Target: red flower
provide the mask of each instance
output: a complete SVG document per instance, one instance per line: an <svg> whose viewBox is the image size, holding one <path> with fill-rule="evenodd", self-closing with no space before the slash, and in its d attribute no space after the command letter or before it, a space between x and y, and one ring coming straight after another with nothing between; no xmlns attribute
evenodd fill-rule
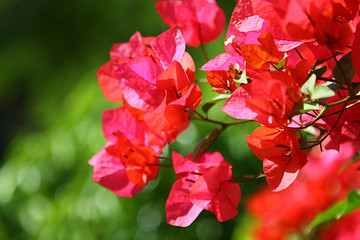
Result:
<svg viewBox="0 0 360 240"><path fill-rule="evenodd" d="M159 133L165 131L175 131L185 124L188 125L188 115L186 111L188 109L195 110L201 101L202 94L198 85L192 84L193 80L190 80L184 70L181 64L175 61L159 76L156 83L157 89L161 90L165 92L165 98L158 108L155 109L144 116L145 121L154 131Z"/></svg>
<svg viewBox="0 0 360 240"><path fill-rule="evenodd" d="M346 23L353 19L358 11L359 5L358 0L336 1L338 0L324 0L312 1L308 0L304 1L292 0L272 1L274 0L252 0L254 9L257 14L270 22L280 24L283 30L292 38L300 40L316 40L319 44L327 46L332 52L346 50L345 46L350 45L352 40L351 36L353 33L351 27Z"/></svg>
<svg viewBox="0 0 360 240"><path fill-rule="evenodd" d="M277 72L264 72L260 74L254 75L250 84L243 85L234 92L222 108L222 110L234 118L243 119L253 119L266 126L273 127L280 127L289 124L295 105L301 102L302 98L301 90L295 79L283 72L275 71Z"/></svg>
<svg viewBox="0 0 360 240"><path fill-rule="evenodd" d="M238 184L232 182L232 166L224 160L220 153L203 153L199 155L195 162L191 162L192 154L184 158L177 153L173 152L173 159L174 169L178 179L174 184L166 203L166 211L168 223L176 226L180 226L184 227L188 226L193 222L203 209L213 212L219 221L225 221L230 219L238 214L237 207L240 201L241 196L240 187Z"/></svg>
<svg viewBox="0 0 360 240"><path fill-rule="evenodd" d="M295 130L289 129L275 129L262 126L254 130L254 132L249 136L247 136L247 141L251 150L259 159L263 161L263 166L265 175L270 188L274 191L280 191L288 187L296 178L299 172L307 162L306 158L307 154L305 150L299 150L299 144Z"/></svg>
<svg viewBox="0 0 360 240"><path fill-rule="evenodd" d="M109 143L97 154L89 161L90 165L94 166L93 180L121 197L131 197L137 194L149 181L156 178L159 166L158 165L159 159L155 156L161 152L165 142L151 131L145 124L138 121L126 113L122 107L117 109L105 111L103 115L103 128L104 134Z"/></svg>
<svg viewBox="0 0 360 240"><path fill-rule="evenodd" d="M227 52L233 55L238 54L242 54L240 49L243 45L250 44L259 44L258 38L261 33L266 30L270 32L273 36L277 47L280 51L287 51L296 47L303 43L299 41L295 41L291 37L287 36L282 30L280 26L277 22L269 22L268 19L261 15L259 16L253 8L254 0L240 0L236 6L232 14L226 36L225 46L226 52ZM266 3L265 1L262 2Z"/></svg>
<svg viewBox="0 0 360 240"><path fill-rule="evenodd" d="M113 134L117 137L117 141L112 145L107 146L105 149L108 153L114 157L118 158L124 166L128 177L131 182L136 184L142 187L147 185L149 180L154 180L157 176L158 168L159 168L158 164L159 162L157 157L154 156L155 152L152 148L143 146L144 147L137 147L132 144L121 132L117 132Z"/></svg>
<svg viewBox="0 0 360 240"><path fill-rule="evenodd" d="M143 39L139 33L134 34L128 43L115 44L112 49L111 54L112 60L101 67L97 72L100 85L107 99L113 101L122 101L131 114L141 121L145 120L148 125L158 134L162 136L169 142L173 141L179 133L183 131L189 125L188 118L187 109L195 109L200 103L202 94L200 88L193 83L195 79L195 65L190 55L185 52L185 42L182 33L177 27L173 27L155 38ZM150 41L151 48L147 45Z"/></svg>
<svg viewBox="0 0 360 240"><path fill-rule="evenodd" d="M339 171L342 167L357 155L359 147L359 141L356 142L342 144L339 152L324 150L321 151L319 146L311 150L308 156L309 162L301 171L296 182L285 190L277 193L272 192L269 188L264 188L259 191L249 198L246 208L253 216L257 218L259 224L256 226L254 239L267 239L272 240L285 239L295 232L302 232L315 216L346 196L350 189L359 189L360 183L360 175L358 169L360 161L349 166L344 171ZM352 218L351 215L342 218L338 221L334 221L334 225L329 232L327 229L332 223L326 225L320 232L326 230L325 238L321 238L318 234L313 239L338 239L338 235L350 237L344 239L357 239L355 233L359 234L358 222L360 221L359 212L355 212L356 216L353 223L348 222L346 218ZM347 225L350 228L340 228ZM350 224L356 226L351 229Z"/></svg>
<svg viewBox="0 0 360 240"><path fill-rule="evenodd" d="M182 30L187 45L195 47L202 43L207 43L214 40L220 36L224 28L225 22L225 15L222 9L217 4L215 0L185 0L181 1L171 0L157 1L155 5L157 11L166 24L170 26L177 26Z"/></svg>
<svg viewBox="0 0 360 240"><path fill-rule="evenodd" d="M265 70L269 68L269 64L271 63L276 65L284 55L280 52L279 52L275 44L274 39L272 35L269 31L265 30L265 31L261 33L258 39L261 45L255 44L248 44L241 47L241 51L242 55L247 63L251 66L256 68Z"/></svg>

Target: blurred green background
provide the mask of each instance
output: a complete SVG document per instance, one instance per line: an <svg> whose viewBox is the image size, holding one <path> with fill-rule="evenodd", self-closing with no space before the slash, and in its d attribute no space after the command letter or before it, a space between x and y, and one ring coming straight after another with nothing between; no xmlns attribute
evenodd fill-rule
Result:
<svg viewBox="0 0 360 240"><path fill-rule="evenodd" d="M101 129L101 111L118 106L105 100L97 83L96 70L109 59L109 51L113 43L126 42L135 31L140 31L143 36L156 36L167 29L154 8L154 0L136 1L123 0L89 1L1 0L0 5L0 66L1 80L0 95L1 130L0 147L0 239L193 239L231 239L233 234L244 219L243 205L249 193L253 192L261 181L257 181L241 184L243 199L239 209L241 214L226 223L218 223L214 215L204 211L189 228L172 227L165 222L165 202L175 178L171 169L161 169L158 179L152 182L138 195L131 199L122 199L91 181L92 169L86 162L105 144ZM234 164L234 174L257 173L261 172L261 163L254 159L245 142L245 134L251 133L255 125L249 124L229 128L211 149L221 151L227 160ZM193 123L172 147L184 155L191 152L198 140L214 128L212 124ZM219 40L206 46L211 58L223 52L224 33ZM188 48L199 69L205 62L200 49ZM229 19L235 4L233 0L218 1ZM201 84L206 99L216 96L206 84ZM215 118L225 120L224 114L216 110L209 113ZM246 239L245 235L237 233L235 239ZM204 73L198 72L198 78L205 78Z"/></svg>

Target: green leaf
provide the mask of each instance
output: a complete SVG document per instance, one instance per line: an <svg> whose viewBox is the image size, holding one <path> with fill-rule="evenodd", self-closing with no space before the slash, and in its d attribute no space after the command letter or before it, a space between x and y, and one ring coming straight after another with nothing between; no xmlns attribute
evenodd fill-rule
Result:
<svg viewBox="0 0 360 240"><path fill-rule="evenodd" d="M239 73L240 71L240 67L238 63L236 63L234 67L235 71Z"/></svg>
<svg viewBox="0 0 360 240"><path fill-rule="evenodd" d="M320 105L318 103L314 103L308 104L310 103L304 103L303 108L303 109L298 112L302 113L305 113L311 111L321 110Z"/></svg>
<svg viewBox="0 0 360 240"><path fill-rule="evenodd" d="M350 84L355 74L355 71L352 64L351 56L351 52L341 58L337 64L335 66L333 71L333 75L335 79L338 83L345 84Z"/></svg>
<svg viewBox="0 0 360 240"><path fill-rule="evenodd" d="M284 55L284 57L275 67L278 69L282 69L284 67L286 59L288 56L286 52Z"/></svg>
<svg viewBox="0 0 360 240"><path fill-rule="evenodd" d="M333 57L329 57L331 58L321 59L323 60L317 60L314 65L315 67L327 61Z"/></svg>
<svg viewBox="0 0 360 240"><path fill-rule="evenodd" d="M332 56L330 57L325 59L319 60L316 61L314 65L315 67L333 58ZM335 55L336 56L344 53L339 52L336 52Z"/></svg>
<svg viewBox="0 0 360 240"><path fill-rule="evenodd" d="M316 75L314 74L312 74L309 79L305 82L301 88L301 92L304 94L310 95L312 92L315 86L316 80Z"/></svg>
<svg viewBox="0 0 360 240"><path fill-rule="evenodd" d="M208 112L211 108L212 107L219 102L225 99L227 99L232 95L228 94L222 94L220 95L219 95L215 97L210 101L204 104L201 109L202 109L205 114L209 113Z"/></svg>
<svg viewBox="0 0 360 240"><path fill-rule="evenodd" d="M320 84L314 87L314 88L310 94L312 100L315 100L325 98L329 98L335 95L335 91L333 90L329 87L331 85L324 83L326 84Z"/></svg>
<svg viewBox="0 0 360 240"><path fill-rule="evenodd" d="M315 71L316 76L322 76L327 70L327 66L323 66L323 67L316 68Z"/></svg>
<svg viewBox="0 0 360 240"><path fill-rule="evenodd" d="M347 163L343 166L341 168L339 172L342 172L343 171L348 167L356 162L360 160L360 151L355 155L357 156L354 156L352 160Z"/></svg>
<svg viewBox="0 0 360 240"><path fill-rule="evenodd" d="M248 79L246 73L246 71L244 70L241 75L239 79L234 79L234 81L241 84L245 84L248 83Z"/></svg>
<svg viewBox="0 0 360 240"><path fill-rule="evenodd" d="M203 105L201 109L202 109L205 114L209 113L208 112L211 108L212 107L216 104L216 101L211 101L213 102L208 102Z"/></svg>
<svg viewBox="0 0 360 240"><path fill-rule="evenodd" d="M355 191L351 190L348 195L346 200L340 202L334 205L329 209L317 215L310 225L310 228L313 228L319 225L333 220L337 220L347 215L352 213L355 210L360 207L360 193Z"/></svg>

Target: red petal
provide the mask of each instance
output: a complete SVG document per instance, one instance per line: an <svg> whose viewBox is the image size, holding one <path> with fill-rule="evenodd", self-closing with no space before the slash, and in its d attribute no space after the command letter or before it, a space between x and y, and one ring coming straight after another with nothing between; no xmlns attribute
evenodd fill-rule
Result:
<svg viewBox="0 0 360 240"><path fill-rule="evenodd" d="M285 189L295 180L298 175L300 170L303 168L307 161L306 158L307 155L305 151L301 150L295 151L294 149L291 154L291 158L289 157L284 157L270 158L265 160L263 164L264 170L265 175L270 188L275 192L277 192Z"/></svg>
<svg viewBox="0 0 360 240"><path fill-rule="evenodd" d="M121 66L123 71L122 80L122 92L123 96L129 104L133 107L143 110L149 111L157 107L161 102L164 98L164 93L158 89L157 89L155 85L149 82L143 78L134 71L128 66L125 64Z"/></svg>
<svg viewBox="0 0 360 240"><path fill-rule="evenodd" d="M224 182L221 186L221 188L218 194L213 198L211 202L205 209L214 213L219 221L221 222L226 221L233 218L234 217L238 214L238 212L237 208L240 202L241 196L241 192L239 184L228 182Z"/></svg>
<svg viewBox="0 0 360 240"><path fill-rule="evenodd" d="M164 145L164 139L158 136L147 127L144 122L140 122L135 119L126 112L123 108L120 107L115 109L104 111L102 119L103 123L103 131L106 139L113 143L117 142L117 137L113 133L121 132L126 138L131 140L132 144L139 146L147 146L151 147L155 150L157 154L161 153L162 149Z"/></svg>
<svg viewBox="0 0 360 240"><path fill-rule="evenodd" d="M193 0L195 8L196 13L196 17L199 23L200 39L201 43L207 43L216 39L220 36L224 28L226 19L225 14L221 8L218 5L215 0Z"/></svg>
<svg viewBox="0 0 360 240"><path fill-rule="evenodd" d="M247 136L247 142L252 152L263 161L264 172L270 188L274 191L280 191L288 187L295 179L300 171L307 161L307 155L305 150L299 150L299 145L297 136L294 130L286 129L274 129L266 127L260 127L255 129L251 136Z"/></svg>
<svg viewBox="0 0 360 240"><path fill-rule="evenodd" d="M169 65L166 69L159 77L156 83L156 85L158 89L163 91L167 91L167 103L168 103L177 99L181 97L188 88L191 83L190 82L182 66L179 62L175 61Z"/></svg>
<svg viewBox="0 0 360 240"><path fill-rule="evenodd" d="M142 37L140 33L136 32L130 39L128 43L117 43L113 45L111 49L110 54L111 59L124 58L133 58L145 56L147 52L145 46L142 41Z"/></svg>
<svg viewBox="0 0 360 240"><path fill-rule="evenodd" d="M208 71L206 75L207 80L211 86L216 92L224 94L225 93L228 91L229 91L233 92L236 88L236 84L234 80L224 71Z"/></svg>
<svg viewBox="0 0 360 240"><path fill-rule="evenodd" d="M203 208L207 206L217 194L221 194L220 189L222 184L226 181L231 180L232 173L230 164L226 162L222 162L219 166L215 166L205 170L202 174L196 181L193 185L191 189L191 199L194 204Z"/></svg>
<svg viewBox="0 0 360 240"><path fill-rule="evenodd" d="M217 4L214 0L186 0L182 1L160 1L156 2L155 6L159 14L167 25L172 26L178 26L183 32L187 45L196 47L201 43L206 43L216 39L222 33L225 23L225 15L221 8Z"/></svg>
<svg viewBox="0 0 360 240"><path fill-rule="evenodd" d="M110 190L116 194L121 197L132 197L142 190L143 188L129 181L127 174L123 165L118 158L113 157L105 151L104 147L100 152L95 155L89 162L90 165L94 166L93 178L92 179L104 187Z"/></svg>
<svg viewBox="0 0 360 240"><path fill-rule="evenodd" d="M258 114L254 112L250 109L248 107L245 100L251 97L250 93L249 95L248 87L242 86L241 86L235 90L232 94L231 96L221 108L221 110L228 114L229 115L237 119L254 119L256 118Z"/></svg>
<svg viewBox="0 0 360 240"><path fill-rule="evenodd" d="M157 78L163 70L162 69L151 57L139 57L135 59L132 59L126 62L126 65L139 76L144 79L148 82L152 84L155 84Z"/></svg>
<svg viewBox="0 0 360 240"><path fill-rule="evenodd" d="M153 40L151 46L159 60L163 68L166 69L172 62L176 61L180 62L183 57L185 50L185 41L181 32L177 27L172 27L172 28L161 34Z"/></svg>
<svg viewBox="0 0 360 240"><path fill-rule="evenodd" d="M193 83L195 80L195 70L196 72L195 64L190 54L186 52L185 52L182 59L181 59L180 63L185 71L187 75L190 82L191 83Z"/></svg>
<svg viewBox="0 0 360 240"><path fill-rule="evenodd" d="M119 68L117 63L116 63L112 61L109 61L102 66L101 66L97 72L97 75L100 87L106 99L113 102L118 102L122 101L122 94L121 87L119 79L120 77L120 73L116 70Z"/></svg>
<svg viewBox="0 0 360 240"><path fill-rule="evenodd" d="M186 227L190 225L197 217L203 209L203 208L196 206L191 202L190 197L190 190L192 183L187 181L184 179L178 179L173 185L168 198L166 202L166 210L167 222L172 225L177 226Z"/></svg>
<svg viewBox="0 0 360 240"><path fill-rule="evenodd" d="M356 31L355 39L354 40L352 50L352 63L357 74L360 76L360 23L358 23Z"/></svg>

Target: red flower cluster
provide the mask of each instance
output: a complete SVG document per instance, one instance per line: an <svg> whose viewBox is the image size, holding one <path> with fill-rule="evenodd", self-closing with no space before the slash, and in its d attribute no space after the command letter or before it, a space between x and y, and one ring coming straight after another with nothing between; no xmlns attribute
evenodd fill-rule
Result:
<svg viewBox="0 0 360 240"><path fill-rule="evenodd" d="M309 163L305 166L298 179L292 186L285 190L278 193L275 193L265 188L254 194L249 200L247 204L247 209L253 216L259 220L259 224L254 229L254 239L260 239L277 240L286 239L289 234L301 232L317 214L323 211L336 202L346 197L349 190L353 188L357 189L360 188L360 175L357 170L359 163L350 166L342 172L338 171L340 167L357 154L359 147L359 141L356 142L343 144L339 152L331 150L321 152L319 148L315 148L310 152L308 157ZM358 227L360 223L360 212L358 211L341 220L339 223L331 224L320 231L314 239L358 239L360 236L360 232Z"/></svg>
<svg viewBox="0 0 360 240"><path fill-rule="evenodd" d="M109 143L97 154L89 162L94 168L93 180L122 197L133 197L151 180L156 179L160 165L158 156L165 144L174 141L178 135L188 127L190 111L196 109L200 103L202 95L199 86L193 83L195 79L195 65L191 57L185 50L185 39L188 44L195 45L208 42L217 38L222 31L226 17L215 1L163 1L156 4L158 10L171 25L176 25L157 37L144 38L137 32L130 39L128 43L122 43L114 44L110 52L111 60L102 66L97 73L100 86L105 96L109 101L122 102L122 107L104 112L103 117L103 126L104 134ZM201 153L196 164L187 163L190 169L182 168L191 175L175 183L167 204L168 219L169 223L180 226L188 226L195 219L202 209L213 211L220 221L225 221L235 216L238 212L236 208L240 201L240 186L232 181L231 165L224 160L220 153ZM173 152L174 169L177 174L181 168L177 167L183 159ZM183 22L178 18L191 16L184 25L172 24L177 21ZM178 214L176 204L181 204L188 207ZM175 15L168 15L169 11ZM232 196L233 191L238 194ZM209 185L210 189L203 188ZM186 191L188 196L183 196ZM194 18L196 12L198 18ZM207 197L202 196L206 193Z"/></svg>
<svg viewBox="0 0 360 240"><path fill-rule="evenodd" d="M263 163L263 170L271 191L278 192L290 188L280 194L288 197L287 193L304 189L326 204L311 207L322 209L338 199L320 191L325 180L337 173L328 169L329 174L313 181L298 181L291 186L304 167L306 172L318 163L324 164L326 157L315 157L314 147L342 152L351 145L351 154L346 156L343 163L350 160L359 149L358 142L360 135L360 86L360 45L359 0L280 0L239 0L232 14L224 43L226 53L219 54L199 69L206 72L207 80L215 92L229 96L221 108L224 112L241 121L223 122L209 118L196 110L202 98L202 93L195 81L195 65L191 57L185 50L186 46L196 46L215 40L222 33L225 22L225 14L214 0L162 0L155 3L156 10L170 29L156 37L144 38L137 32L125 43L114 44L110 53L111 60L103 65L97 73L100 86L108 101L122 102L122 106L116 109L105 111L103 117L103 127L105 138L110 142L89 161L94 167L93 180L122 197L132 197L157 176L161 158L171 159L177 177L166 204L167 219L170 224L178 226L189 226L204 209L213 212L219 221L226 221L237 215L237 209L241 196L240 186L232 175L232 166L224 160L220 152L206 152L222 131L245 120L254 120L262 125L246 138L250 149ZM164 145L176 140L177 136L189 126L189 122L194 119L221 125L200 141L193 153L184 158L174 151L170 156L161 156ZM251 210L259 216L268 209L258 210L260 204L253 200ZM289 224L294 228L298 227L310 216L305 216ZM339 181L347 192L350 188L347 183L341 176ZM271 203L284 200L269 197L264 195ZM216 105L210 103L203 108L205 115L208 108ZM275 220L266 226L271 228L279 220ZM303 204L299 209L307 209L309 205ZM289 214L302 214L288 210ZM278 234L285 236L287 230ZM328 150L320 155L327 156ZM331 164L338 164L336 159Z"/></svg>
<svg viewBox="0 0 360 240"><path fill-rule="evenodd" d="M358 21L355 17L359 7L358 1L341 1L323 0L314 2L293 0L273 1L240 0L231 17L225 44L226 53L212 59L201 69L207 71L221 71L225 73L231 71L233 65L237 64L237 75L233 80L239 83L238 89L230 89L231 96L221 109L233 118L255 120L264 125L247 138L250 149L263 161L265 174L270 187L276 192L289 186L295 179L299 171L307 163L305 149L321 144L328 136L330 140L325 148L338 150L342 143L356 140L359 136L357 125L360 119L357 113L358 98L354 83L358 81L359 72L355 73L360 57L357 48L359 38L355 37L354 26ZM311 125L321 130L317 140L312 140L313 144L307 145L303 138L298 139L296 132L305 129ZM353 45L352 58L347 60ZM342 69L352 63L351 69ZM209 83L214 86L213 79L209 78ZM346 70L352 71L352 74L345 73ZM318 69L325 69L322 74ZM224 77L218 82L225 82ZM215 86L214 90L219 92Z"/></svg>

